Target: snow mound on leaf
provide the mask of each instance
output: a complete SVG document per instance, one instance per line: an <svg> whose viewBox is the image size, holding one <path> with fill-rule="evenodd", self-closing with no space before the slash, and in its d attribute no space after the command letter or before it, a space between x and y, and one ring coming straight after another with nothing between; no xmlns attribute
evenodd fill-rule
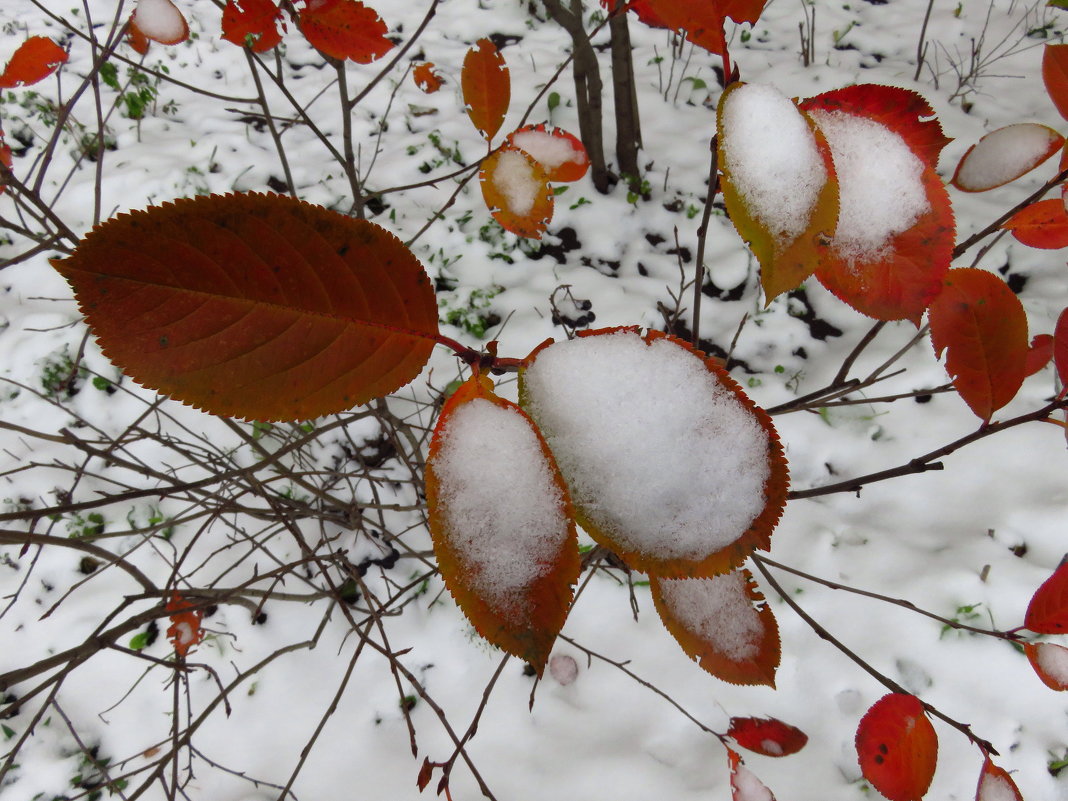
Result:
<svg viewBox="0 0 1068 801"><path fill-rule="evenodd" d="M1068 687L1068 648L1050 643L1037 643L1036 648L1036 659L1038 667L1049 677L1063 686Z"/></svg>
<svg viewBox="0 0 1068 801"><path fill-rule="evenodd" d="M705 579L665 579L660 582L661 594L666 607L685 628L697 635L725 657L737 663L757 657L762 634L764 630L758 611L749 600L744 572L738 570L730 573Z"/></svg>
<svg viewBox="0 0 1068 801"><path fill-rule="evenodd" d="M1048 157L1060 138L1059 134L1049 127L1034 123L1018 123L1001 128L985 136L965 156L955 177L955 182L959 188L969 191L980 191L996 187L1011 181L1024 174Z"/></svg>
<svg viewBox="0 0 1068 801"><path fill-rule="evenodd" d="M518 216L524 216L533 209L539 190L545 185L538 180L530 162L520 151L501 151L492 179L496 188L504 197L508 211Z"/></svg>
<svg viewBox="0 0 1068 801"><path fill-rule="evenodd" d="M710 372L701 358L667 339L655 339L648 346L637 333L625 331L555 343L541 351L523 376L525 407L546 437L577 506L581 506L590 521L629 550L663 559L696 559L724 548L746 531L765 506L765 483L769 476L768 437L750 410Z"/></svg>
<svg viewBox="0 0 1068 801"><path fill-rule="evenodd" d="M439 506L452 545L469 571L472 585L490 604L504 609L513 605L516 591L528 586L547 571L569 535L568 521L563 513L563 494L556 482L533 428L518 411L501 407L478 397L456 409L450 417L434 465L439 485Z"/></svg>
<svg viewBox="0 0 1068 801"><path fill-rule="evenodd" d="M177 7L168 0L138 0L133 18L138 28L150 39L161 42L177 42L184 38L188 30L183 16Z"/></svg>
<svg viewBox="0 0 1068 801"><path fill-rule="evenodd" d="M807 226L820 192L827 180L827 173L810 126L793 102L771 85L745 84L732 91L724 101L722 116L724 166L751 214L773 233L784 247L793 241Z"/></svg>
<svg viewBox="0 0 1068 801"><path fill-rule="evenodd" d="M976 801L1018 801L1018 795L1014 790L1011 783L1002 776L985 774L979 788Z"/></svg>
<svg viewBox="0 0 1068 801"><path fill-rule="evenodd" d="M827 138L839 184L841 209L833 244L844 259L856 262L874 261L882 255L892 237L907 230L931 207L923 183L925 164L912 151L901 136L880 123L840 111L813 110L809 114Z"/></svg>
<svg viewBox="0 0 1068 801"><path fill-rule="evenodd" d="M571 162L582 163L585 155L583 151L577 149L569 138L561 136L553 136L550 132L534 130L517 132L512 138L512 143L530 156L549 171L565 163Z"/></svg>

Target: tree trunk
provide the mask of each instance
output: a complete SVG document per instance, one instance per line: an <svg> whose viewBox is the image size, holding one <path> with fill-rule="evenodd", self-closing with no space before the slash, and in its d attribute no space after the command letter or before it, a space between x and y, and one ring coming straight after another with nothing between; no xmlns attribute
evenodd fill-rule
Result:
<svg viewBox="0 0 1068 801"><path fill-rule="evenodd" d="M616 157L620 173L627 181L632 192L640 193L640 172L638 164L638 149L642 147L639 114L634 76L632 51L626 14L615 14L609 20L611 36L612 74L616 129Z"/></svg>

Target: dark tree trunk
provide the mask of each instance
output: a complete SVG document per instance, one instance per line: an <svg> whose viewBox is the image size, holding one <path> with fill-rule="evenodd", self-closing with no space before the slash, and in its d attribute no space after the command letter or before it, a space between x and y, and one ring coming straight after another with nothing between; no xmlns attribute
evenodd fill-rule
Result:
<svg viewBox="0 0 1068 801"><path fill-rule="evenodd" d="M616 129L616 157L620 173L627 181L632 192L640 192L640 173L638 163L638 150L642 147L639 114L634 76L632 51L626 14L616 14L610 18L612 73Z"/></svg>

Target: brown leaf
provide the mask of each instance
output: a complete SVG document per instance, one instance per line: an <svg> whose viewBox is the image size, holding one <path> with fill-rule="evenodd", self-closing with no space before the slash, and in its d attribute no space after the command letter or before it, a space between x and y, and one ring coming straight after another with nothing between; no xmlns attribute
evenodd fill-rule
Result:
<svg viewBox="0 0 1068 801"><path fill-rule="evenodd" d="M461 74L461 86L469 117L476 128L487 140L491 140L501 127L510 102L510 76L503 56L490 39L481 39L466 53Z"/></svg>
<svg viewBox="0 0 1068 801"><path fill-rule="evenodd" d="M540 239L552 217L554 208L553 193L546 174L540 165L524 152L516 147L506 146L484 160L479 176L484 200L494 218L507 230L527 238Z"/></svg>

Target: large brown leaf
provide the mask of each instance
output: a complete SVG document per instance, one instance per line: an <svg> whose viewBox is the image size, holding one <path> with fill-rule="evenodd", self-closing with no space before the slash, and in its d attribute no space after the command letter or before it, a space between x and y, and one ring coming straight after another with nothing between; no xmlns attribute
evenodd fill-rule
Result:
<svg viewBox="0 0 1068 801"><path fill-rule="evenodd" d="M501 127L510 102L510 75L503 56L490 39L481 39L466 53L461 74L461 87L464 101L468 107L468 114L475 127L487 140L491 140Z"/></svg>
<svg viewBox="0 0 1068 801"><path fill-rule="evenodd" d="M261 420L306 419L340 411L396 390L414 378L426 363L437 334L437 308L430 282L418 261L398 239L379 226L283 196L253 193L209 196L181 200L117 217L90 231L70 258L51 262L70 283L106 355L140 384L212 413Z"/></svg>

